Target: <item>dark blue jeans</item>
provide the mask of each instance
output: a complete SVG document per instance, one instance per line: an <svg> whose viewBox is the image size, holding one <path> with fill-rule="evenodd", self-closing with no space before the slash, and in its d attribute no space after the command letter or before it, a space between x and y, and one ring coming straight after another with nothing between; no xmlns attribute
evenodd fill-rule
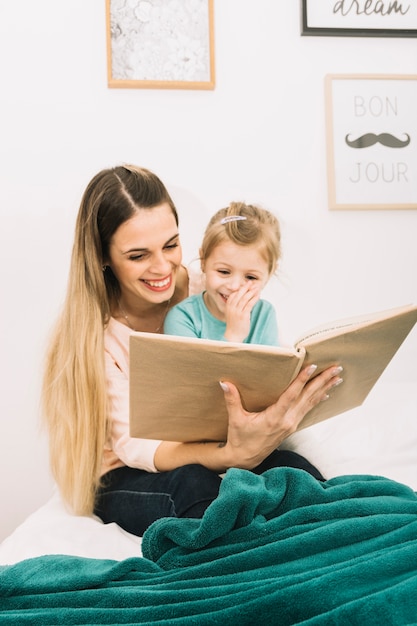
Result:
<svg viewBox="0 0 417 626"><path fill-rule="evenodd" d="M152 473L126 466L110 471L103 477L101 486L98 492L94 513L106 523L115 522L128 532L141 536L151 523L162 517L178 517L201 518L209 505L218 495L221 479L218 474L200 465L195 464L184 466L168 472ZM291 451L276 450L262 463L252 471L259 474L271 468L281 466L298 468L306 471L319 480L324 480L320 472L303 457Z"/></svg>

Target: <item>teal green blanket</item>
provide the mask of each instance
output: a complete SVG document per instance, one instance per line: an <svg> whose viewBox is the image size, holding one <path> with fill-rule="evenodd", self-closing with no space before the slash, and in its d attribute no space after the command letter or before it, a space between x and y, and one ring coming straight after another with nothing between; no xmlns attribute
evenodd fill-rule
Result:
<svg viewBox="0 0 417 626"><path fill-rule="evenodd" d="M208 509L202 520L162 519L151 525L143 539L143 558L131 558L120 562L63 556L43 556L0 568L0 624L33 624L45 626L51 624L190 624L252 625L260 620L269 625L417 625L417 494L404 485L383 478L367 476L346 476L320 483L301 470L279 468L258 476L243 470L229 470L223 480L219 497Z"/></svg>

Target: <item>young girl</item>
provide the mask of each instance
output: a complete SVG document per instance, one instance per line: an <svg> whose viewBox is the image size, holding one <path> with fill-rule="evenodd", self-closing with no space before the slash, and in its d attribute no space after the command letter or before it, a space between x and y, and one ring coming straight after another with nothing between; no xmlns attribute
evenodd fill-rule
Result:
<svg viewBox="0 0 417 626"><path fill-rule="evenodd" d="M278 334L275 310L269 302L260 299L261 291L275 271L281 254L280 229L278 220L271 212L254 205L249 205L239 202L232 202L229 207L219 210L211 219L206 229L200 251L201 269L205 276L205 292L189 297L170 310L165 319L164 332L168 334L229 341L270 345L278 345Z"/></svg>

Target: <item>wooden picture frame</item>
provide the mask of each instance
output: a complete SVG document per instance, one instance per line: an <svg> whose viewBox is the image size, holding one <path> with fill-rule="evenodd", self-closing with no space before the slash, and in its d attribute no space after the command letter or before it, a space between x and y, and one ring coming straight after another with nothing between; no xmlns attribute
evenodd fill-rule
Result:
<svg viewBox="0 0 417 626"><path fill-rule="evenodd" d="M301 0L301 35L308 36L401 37L417 37L417 2L412 0Z"/></svg>
<svg viewBox="0 0 417 626"><path fill-rule="evenodd" d="M325 96L329 209L417 209L417 101L417 75L394 75L342 74L325 76Z"/></svg>
<svg viewBox="0 0 417 626"><path fill-rule="evenodd" d="M123 0L106 0L107 69L108 87L113 88L188 89L200 89L213 90L215 85L214 46L214 0L184 0L174 6L164 0L139 0L127 3Z"/></svg>

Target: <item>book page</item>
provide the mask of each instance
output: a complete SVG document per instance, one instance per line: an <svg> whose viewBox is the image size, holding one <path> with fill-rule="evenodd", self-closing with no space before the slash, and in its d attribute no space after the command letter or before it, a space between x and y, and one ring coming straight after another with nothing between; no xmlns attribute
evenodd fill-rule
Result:
<svg viewBox="0 0 417 626"><path fill-rule="evenodd" d="M405 306L372 313L364 314L348 318L344 318L340 319L320 325L306 332L303 336L299 337L295 343L296 347L305 346L314 342L320 341L325 338L339 335L354 329L380 320L391 319L408 312L416 309L415 305L407 305Z"/></svg>
<svg viewBox="0 0 417 626"><path fill-rule="evenodd" d="M332 365L341 365L343 369L342 376L344 383L330 392L330 398L313 409L306 415L299 428L303 428L361 405L384 371L417 321L417 306L409 306L369 316L360 316L361 322L354 322L350 325L341 325L324 335L317 333L312 335L302 343L306 350L305 365L313 363L318 365L317 374Z"/></svg>

